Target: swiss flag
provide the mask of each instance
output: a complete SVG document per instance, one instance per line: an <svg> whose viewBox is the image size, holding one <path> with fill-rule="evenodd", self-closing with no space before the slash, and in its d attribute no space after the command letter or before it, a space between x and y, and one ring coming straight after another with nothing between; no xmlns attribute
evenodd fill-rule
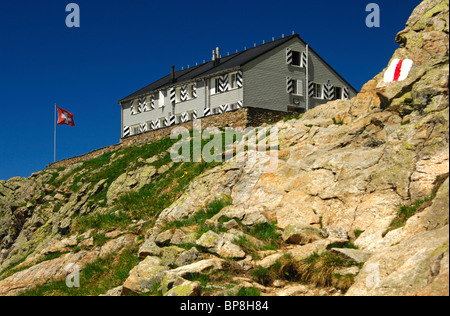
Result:
<svg viewBox="0 0 450 316"><path fill-rule="evenodd" d="M57 106L58 114L58 120L57 125L64 125L75 126L73 118L73 114L65 110L58 107Z"/></svg>

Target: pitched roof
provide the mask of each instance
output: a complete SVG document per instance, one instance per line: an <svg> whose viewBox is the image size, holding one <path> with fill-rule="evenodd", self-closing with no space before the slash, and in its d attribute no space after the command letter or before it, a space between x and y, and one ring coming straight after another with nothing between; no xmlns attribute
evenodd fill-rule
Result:
<svg viewBox="0 0 450 316"><path fill-rule="evenodd" d="M217 65L212 61L186 69L175 72L175 84L171 80L171 74L164 77L137 91L119 101L119 104L134 99L145 96L158 90L167 88L174 85L213 75L220 72L240 67L286 42L294 38L297 38L304 42L297 33L293 35L289 36L270 42L227 56L220 58L220 63ZM324 63L334 70L331 66L330 66L316 53L310 48ZM356 91L350 84L347 85ZM345 79L341 78L346 82Z"/></svg>
<svg viewBox="0 0 450 316"><path fill-rule="evenodd" d="M244 51L220 58L220 63L214 67L214 62L212 61L186 69L175 72L176 83L171 83L171 74L164 77L137 91L119 101L120 103L146 95L154 91L168 87L177 84L208 76L223 71L239 67L286 42L299 35L293 35L251 48Z"/></svg>

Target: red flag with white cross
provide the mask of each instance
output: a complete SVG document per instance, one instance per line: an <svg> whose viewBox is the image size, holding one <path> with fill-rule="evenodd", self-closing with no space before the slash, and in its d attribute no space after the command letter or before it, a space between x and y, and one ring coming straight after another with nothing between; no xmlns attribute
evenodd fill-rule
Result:
<svg viewBox="0 0 450 316"><path fill-rule="evenodd" d="M73 118L73 114L65 110L58 107L57 106L58 114L58 118L57 125L68 125L74 127L75 125Z"/></svg>

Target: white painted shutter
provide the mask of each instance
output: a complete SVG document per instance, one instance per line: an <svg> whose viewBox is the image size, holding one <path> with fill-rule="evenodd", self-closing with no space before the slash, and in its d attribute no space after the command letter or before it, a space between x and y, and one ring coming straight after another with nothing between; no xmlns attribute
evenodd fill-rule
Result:
<svg viewBox="0 0 450 316"><path fill-rule="evenodd" d="M293 82L292 78L288 77L286 77L286 92L290 94L293 93Z"/></svg>
<svg viewBox="0 0 450 316"><path fill-rule="evenodd" d="M292 64L292 52L291 48L286 48L286 63L290 65Z"/></svg>

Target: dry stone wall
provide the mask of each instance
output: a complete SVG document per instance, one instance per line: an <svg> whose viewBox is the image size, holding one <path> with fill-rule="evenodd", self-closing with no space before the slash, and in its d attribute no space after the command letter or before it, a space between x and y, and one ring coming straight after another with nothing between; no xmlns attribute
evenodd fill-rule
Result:
<svg viewBox="0 0 450 316"><path fill-rule="evenodd" d="M245 128L251 126L258 126L264 123L279 121L286 116L286 112L271 111L262 109L250 108L244 108L234 111L201 118L201 123L202 129L210 127L224 128L229 127L235 128L240 127ZM170 137L172 129L182 127L192 130L193 126L193 121L188 122L169 127L162 128L154 131L150 131L140 134L121 139L120 143L95 150L89 153L66 159L48 165L47 168L54 168L67 167L76 163L85 161L99 157L106 153L114 151L124 147L151 142Z"/></svg>

